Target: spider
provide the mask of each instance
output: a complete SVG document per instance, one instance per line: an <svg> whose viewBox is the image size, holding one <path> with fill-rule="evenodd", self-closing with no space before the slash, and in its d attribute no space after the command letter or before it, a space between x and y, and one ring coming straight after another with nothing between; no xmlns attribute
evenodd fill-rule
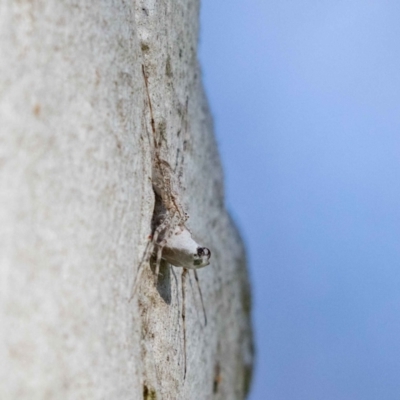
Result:
<svg viewBox="0 0 400 400"><path fill-rule="evenodd" d="M185 281L188 270L193 270L201 301L205 324L207 326L207 320L202 293L200 286L197 270L210 264L211 251L206 247L199 245L193 238L191 233L185 225L188 218L178 200L178 196L173 190L173 182L179 179L182 173L176 174L170 165L161 155L161 145L157 138L153 114L152 104L150 98L147 76L143 65L142 69L151 119L151 128L153 135L153 160L152 179L155 196L155 204L152 221L152 233L149 238L142 260L139 265L130 300L133 297L144 265L153 259L155 263L155 285L157 285L160 273L160 265L163 260L172 266L184 268L181 277L182 299L182 309L181 313L183 326L184 360L184 380L186 376L186 328ZM173 268L170 269L178 282ZM183 150L180 157L183 165ZM188 102L185 104L187 110Z"/></svg>

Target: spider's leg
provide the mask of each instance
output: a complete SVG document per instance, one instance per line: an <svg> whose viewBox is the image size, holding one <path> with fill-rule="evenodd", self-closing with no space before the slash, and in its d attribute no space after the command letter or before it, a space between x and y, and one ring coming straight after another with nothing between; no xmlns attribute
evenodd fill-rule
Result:
<svg viewBox="0 0 400 400"><path fill-rule="evenodd" d="M196 270L194 268L194 274L198 289L201 301L203 312L205 324L206 327L207 323L207 317L205 308L204 304L203 297L200 284L199 281L198 275Z"/></svg>
<svg viewBox="0 0 400 400"><path fill-rule="evenodd" d="M153 240L149 240L148 244L147 242L146 248L141 261L140 262L137 271L137 273L132 285L130 299L129 297L129 302L132 300L135 294L137 286L137 284L141 275L143 271L143 266L148 260L152 252L153 252L154 246Z"/></svg>
<svg viewBox="0 0 400 400"><path fill-rule="evenodd" d="M180 304L179 302L178 281L176 274L173 267L170 264L170 271L172 272L175 282L177 290L177 299L178 313L177 318L178 316L177 326L179 323L179 314Z"/></svg>
<svg viewBox="0 0 400 400"><path fill-rule="evenodd" d="M189 99L187 96L186 103L184 109L180 112L182 113L181 124L182 127L180 132L183 132L182 138L180 142L179 141L180 145L177 150L175 170L174 171L180 185L183 186L182 180L184 169L184 156L187 150L187 144L189 140L188 114L188 107Z"/></svg>
<svg viewBox="0 0 400 400"><path fill-rule="evenodd" d="M145 85L148 101L150 114L151 120L150 120L153 133L154 143L156 148L155 134L156 132L155 125L155 121L154 119L152 105L150 97L148 83L148 79L147 74L146 74L144 65L142 63L142 72L144 79Z"/></svg>
<svg viewBox="0 0 400 400"><path fill-rule="evenodd" d="M153 235L152 236L152 241L156 244L158 244L158 239L162 231L165 230L170 222L168 217L165 217L162 221L157 227L154 231Z"/></svg>
<svg viewBox="0 0 400 400"><path fill-rule="evenodd" d="M155 285L157 285L159 274L162 253L163 247L163 245L158 245L157 248L156 266L155 269Z"/></svg>
<svg viewBox="0 0 400 400"><path fill-rule="evenodd" d="M162 231L166 229L169 223L168 218L165 218L157 227L154 231L152 236L148 243L147 242L146 248L143 255L138 267L136 276L133 283L129 300L130 301L132 300L136 291L137 285L138 282L143 270L143 265L150 260L150 258L154 250L154 248L158 243L158 239ZM162 246L161 249L162 252ZM157 255L158 257L158 252Z"/></svg>
<svg viewBox="0 0 400 400"><path fill-rule="evenodd" d="M187 269L185 268L184 268L181 276L182 286L182 313L183 333L183 338L184 358L184 375L183 380L185 380L186 376L186 315L185 304L186 306L185 297L185 290L186 286L185 282L186 282L185 278L187 273Z"/></svg>

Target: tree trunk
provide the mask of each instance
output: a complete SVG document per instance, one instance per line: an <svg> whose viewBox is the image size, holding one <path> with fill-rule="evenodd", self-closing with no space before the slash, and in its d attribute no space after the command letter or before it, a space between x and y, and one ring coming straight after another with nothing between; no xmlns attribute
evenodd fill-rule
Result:
<svg viewBox="0 0 400 400"><path fill-rule="evenodd" d="M113 399L244 399L249 386L253 358L250 319L250 295L242 243L224 207L223 179L210 116L202 87L197 55L199 3L195 0L98 1L74 0L2 0L0 9L0 399ZM193 272L161 263L161 276L155 285L153 263L142 259L151 234L155 196L152 185L156 148L168 168L172 199L182 204L189 217L186 223L195 240L211 250L211 264L198 271L200 293ZM203 316L201 291L207 320Z"/></svg>

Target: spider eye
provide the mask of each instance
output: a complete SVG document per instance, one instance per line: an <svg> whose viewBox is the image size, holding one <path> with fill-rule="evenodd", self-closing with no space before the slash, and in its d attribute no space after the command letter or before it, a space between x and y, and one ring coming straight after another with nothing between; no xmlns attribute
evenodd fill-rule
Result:
<svg viewBox="0 0 400 400"><path fill-rule="evenodd" d="M197 255L201 257L207 257L209 258L211 254L210 250L208 248L204 247L198 247L197 251Z"/></svg>

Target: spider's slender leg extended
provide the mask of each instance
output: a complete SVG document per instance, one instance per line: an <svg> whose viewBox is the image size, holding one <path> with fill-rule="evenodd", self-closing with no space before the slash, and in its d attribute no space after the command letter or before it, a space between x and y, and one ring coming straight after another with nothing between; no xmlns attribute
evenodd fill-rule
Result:
<svg viewBox="0 0 400 400"><path fill-rule="evenodd" d="M155 285L157 285L159 274L162 253L163 247L162 245L159 245L157 249L156 263L155 272Z"/></svg>
<svg viewBox="0 0 400 400"><path fill-rule="evenodd" d="M186 376L186 367L187 369L186 362L186 308L185 294L186 286L186 278L187 270L188 269L184 268L181 276L181 280L182 286L181 284L182 294L182 313L183 333L183 338L184 358L184 375L183 379L185 380Z"/></svg>
<svg viewBox="0 0 400 400"><path fill-rule="evenodd" d="M205 323L205 327L207 324L207 317L205 308L204 304L203 297L201 289L197 272L197 270L194 270L194 274L198 289L201 301L204 318Z"/></svg>

